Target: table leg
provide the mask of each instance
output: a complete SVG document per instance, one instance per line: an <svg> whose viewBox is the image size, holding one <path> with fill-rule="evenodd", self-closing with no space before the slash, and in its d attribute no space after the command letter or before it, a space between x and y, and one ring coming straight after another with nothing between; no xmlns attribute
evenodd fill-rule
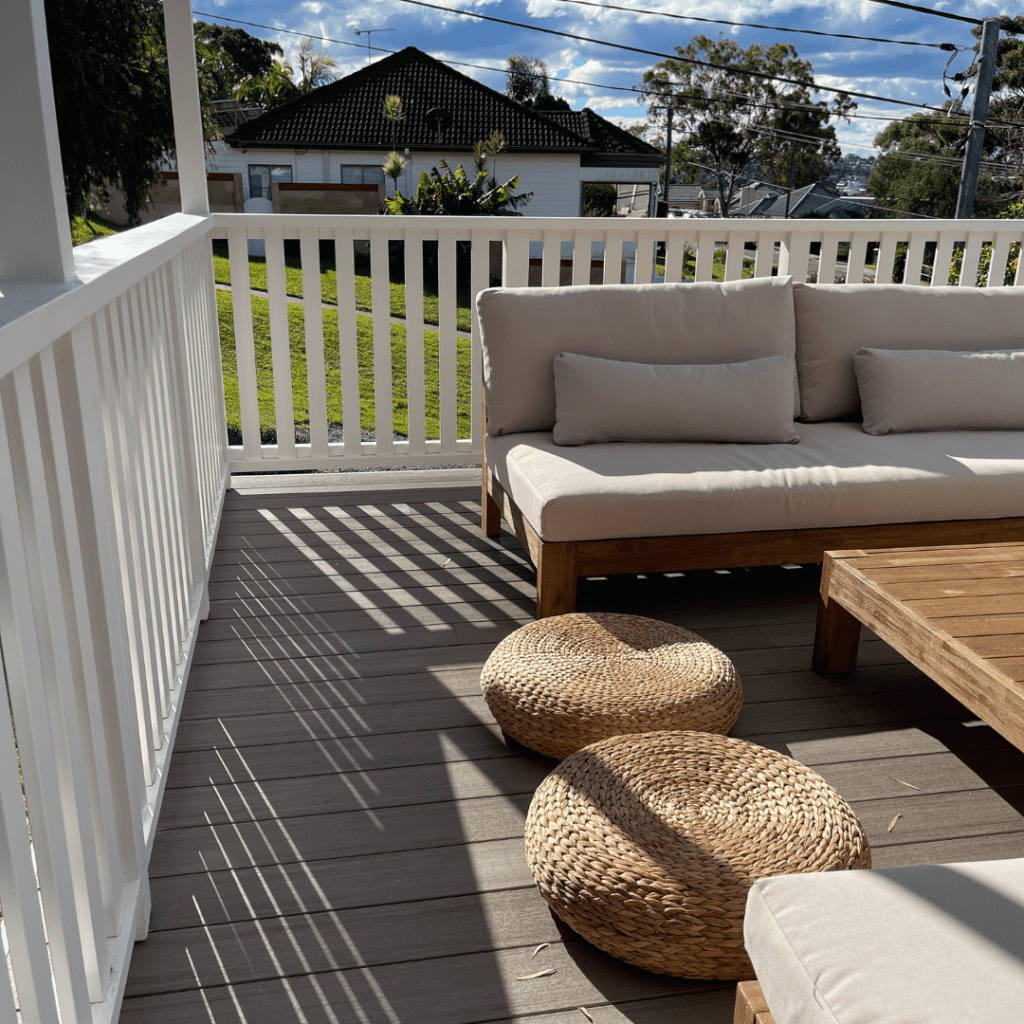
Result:
<svg viewBox="0 0 1024 1024"><path fill-rule="evenodd" d="M816 631L812 661L814 671L823 674L852 672L856 667L861 622L834 599L828 600L819 595Z"/></svg>

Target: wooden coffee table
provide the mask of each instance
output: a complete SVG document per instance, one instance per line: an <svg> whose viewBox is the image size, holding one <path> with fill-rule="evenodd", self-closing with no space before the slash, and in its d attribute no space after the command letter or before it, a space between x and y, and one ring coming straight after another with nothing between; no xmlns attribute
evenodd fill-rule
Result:
<svg viewBox="0 0 1024 1024"><path fill-rule="evenodd" d="M814 670L823 673L849 672L855 668L861 623L869 628L1017 747L1024 750L1024 543L838 551L825 552L813 660Z"/></svg>

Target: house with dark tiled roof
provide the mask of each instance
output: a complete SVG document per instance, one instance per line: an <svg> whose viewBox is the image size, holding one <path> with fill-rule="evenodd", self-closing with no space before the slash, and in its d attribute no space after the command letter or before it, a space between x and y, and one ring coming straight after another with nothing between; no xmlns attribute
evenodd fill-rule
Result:
<svg viewBox="0 0 1024 1024"><path fill-rule="evenodd" d="M798 217L831 218L861 218L866 216L875 199L868 197L840 197L817 182L789 192L780 188L775 189L773 194L765 195L740 205L732 211L732 216L741 217L793 218Z"/></svg>
<svg viewBox="0 0 1024 1024"><path fill-rule="evenodd" d="M473 144L498 130L504 138L504 149L488 165L501 181L520 174L520 191L533 193L533 200L521 211L528 216L579 216L582 211L582 184L588 182L650 186L657 182L663 153L590 110L537 112L459 72L414 47L409 47L240 125L218 147L209 169L242 173L246 198L274 199L274 186L298 183L376 187L382 200L385 183L382 165L392 147L406 158L406 168L397 183L405 195L414 192L421 172L428 172L442 159L452 167L461 162L469 168ZM404 119L394 125L382 115L385 96L401 96Z"/></svg>

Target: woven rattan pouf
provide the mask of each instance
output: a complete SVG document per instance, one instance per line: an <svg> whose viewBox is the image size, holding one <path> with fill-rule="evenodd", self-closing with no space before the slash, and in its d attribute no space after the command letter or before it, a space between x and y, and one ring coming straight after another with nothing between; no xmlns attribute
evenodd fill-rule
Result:
<svg viewBox="0 0 1024 1024"><path fill-rule="evenodd" d="M489 709L506 734L532 750L560 759L591 743L615 735L671 729L728 733L742 709L741 683L728 657L700 637L680 627L636 615L574 613L537 620L513 632L495 648L482 670L481 685Z"/></svg>
<svg viewBox="0 0 1024 1024"><path fill-rule="evenodd" d="M754 977L743 943L743 920L748 889L756 878L780 874L870 867L869 845L854 812L826 782L810 769L783 755L739 739L698 732L661 732L613 737L580 750L559 764L536 791L526 822L526 856L541 893L558 916L588 941L615 957L654 972L696 979L736 979Z"/></svg>

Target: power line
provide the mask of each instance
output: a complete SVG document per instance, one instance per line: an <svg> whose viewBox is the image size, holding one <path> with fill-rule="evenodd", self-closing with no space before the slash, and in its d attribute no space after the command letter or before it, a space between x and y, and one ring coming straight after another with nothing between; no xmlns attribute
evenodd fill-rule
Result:
<svg viewBox="0 0 1024 1024"><path fill-rule="evenodd" d="M898 0L869 0L872 2L925 14L975 25L983 25L981 20L953 14L902 2Z"/></svg>
<svg viewBox="0 0 1024 1024"><path fill-rule="evenodd" d="M598 3L593 0L558 0L563 2L606 9L624 11L629 13L664 17L681 20L792 33L911 46L932 47L947 51L953 51L960 49L951 43L933 43L917 41L890 39L769 25L715 19L628 7L607 3Z"/></svg>
<svg viewBox="0 0 1024 1024"><path fill-rule="evenodd" d="M941 108L867 93L812 84L780 76L733 67L627 45L615 43L600 39L495 17L471 11L461 10L422 0L398 0L401 2L528 30L660 58L776 82L812 88L816 91L828 92L881 102L944 113Z"/></svg>

